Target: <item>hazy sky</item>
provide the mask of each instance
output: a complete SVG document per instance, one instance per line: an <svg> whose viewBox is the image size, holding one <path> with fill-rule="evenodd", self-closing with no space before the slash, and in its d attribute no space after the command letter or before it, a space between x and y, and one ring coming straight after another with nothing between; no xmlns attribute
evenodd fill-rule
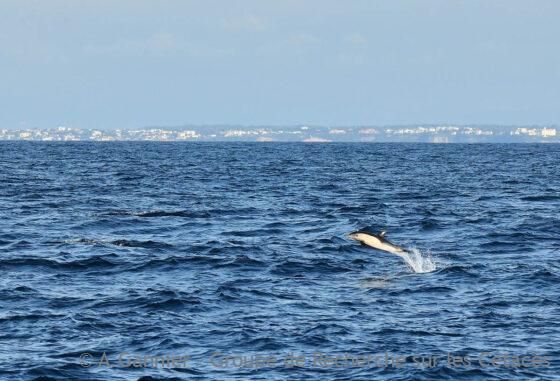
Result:
<svg viewBox="0 0 560 381"><path fill-rule="evenodd" d="M127 128L154 125L209 124L317 124L328 125L437 123L560 124L560 0L456 1L450 0L380 1L336 0L262 1L142 1L134 0L96 1L0 0L0 128L53 127L60 125L93 128Z"/></svg>

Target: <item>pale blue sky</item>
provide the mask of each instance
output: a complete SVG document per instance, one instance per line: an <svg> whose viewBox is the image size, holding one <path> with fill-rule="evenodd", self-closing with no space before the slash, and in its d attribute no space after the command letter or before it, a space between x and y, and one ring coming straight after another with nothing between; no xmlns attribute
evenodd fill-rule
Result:
<svg viewBox="0 0 560 381"><path fill-rule="evenodd" d="M129 128L156 125L207 124L317 124L326 125L439 123L560 124L560 0L462 1L444 0L328 1L259 1L139 1L135 0L105 1L50 1L0 0L0 128L73 126L91 128Z"/></svg>

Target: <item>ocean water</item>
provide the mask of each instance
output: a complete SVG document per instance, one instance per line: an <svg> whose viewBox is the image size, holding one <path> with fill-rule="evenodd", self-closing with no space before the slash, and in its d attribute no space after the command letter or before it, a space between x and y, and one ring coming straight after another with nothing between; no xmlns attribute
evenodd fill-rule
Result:
<svg viewBox="0 0 560 381"><path fill-rule="evenodd" d="M560 145L297 144L203 143L61 143L0 142L0 380L246 380L436 380L558 380L560 372ZM407 260L360 245L345 236L354 229L387 230L388 239L412 251Z"/></svg>

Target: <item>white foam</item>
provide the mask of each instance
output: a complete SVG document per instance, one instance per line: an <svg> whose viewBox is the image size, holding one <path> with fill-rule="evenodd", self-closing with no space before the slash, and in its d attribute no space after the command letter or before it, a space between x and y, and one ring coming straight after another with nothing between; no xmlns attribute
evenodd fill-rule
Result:
<svg viewBox="0 0 560 381"><path fill-rule="evenodd" d="M413 248L408 252L404 253L400 253L397 255L401 256L409 268L416 273L426 273L430 272L435 271L437 267L436 264L432 258L431 255L427 254L423 255L419 249Z"/></svg>

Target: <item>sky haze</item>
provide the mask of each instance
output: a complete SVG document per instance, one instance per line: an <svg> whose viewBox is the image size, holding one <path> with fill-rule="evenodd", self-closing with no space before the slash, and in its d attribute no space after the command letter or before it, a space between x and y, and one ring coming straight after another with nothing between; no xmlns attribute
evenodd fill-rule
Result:
<svg viewBox="0 0 560 381"><path fill-rule="evenodd" d="M0 128L53 127L60 125L89 128L131 128L155 125L213 124L275 125L294 124L338 125L368 125L434 123L513 124L559 124L560 111L560 2L549 0L527 1L451 1L447 0L327 1L24 1L0 0Z"/></svg>

